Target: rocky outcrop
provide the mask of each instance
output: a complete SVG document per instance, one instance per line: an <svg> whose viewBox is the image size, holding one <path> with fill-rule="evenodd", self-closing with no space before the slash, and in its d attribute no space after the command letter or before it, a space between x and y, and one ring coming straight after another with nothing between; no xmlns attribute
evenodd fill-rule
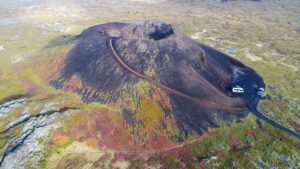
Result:
<svg viewBox="0 0 300 169"><path fill-rule="evenodd" d="M0 160L0 168L6 168L4 169L15 168L25 168L26 161L30 160L34 160L37 162L43 158L42 151L42 145L39 145L39 139L48 136L49 132L53 129L59 127L59 122L55 119L58 117L58 113L66 113L76 109L77 108L56 108L53 103L46 103L43 109L38 113L33 114L32 112L28 112L26 105L23 111L19 117L6 124L2 124L4 129L0 130L0 133L2 144L0 148L1 153ZM12 100L1 105L1 111L4 115L9 116L9 113L18 108L28 100L28 98L19 98L21 99ZM35 162L34 165L38 165ZM20 130L20 132L17 131Z"/></svg>
<svg viewBox="0 0 300 169"><path fill-rule="evenodd" d="M7 116L7 113L11 111L13 109L21 105L26 99L26 97L23 97L19 98L5 102L2 103L2 105L0 101L0 118L3 117Z"/></svg>

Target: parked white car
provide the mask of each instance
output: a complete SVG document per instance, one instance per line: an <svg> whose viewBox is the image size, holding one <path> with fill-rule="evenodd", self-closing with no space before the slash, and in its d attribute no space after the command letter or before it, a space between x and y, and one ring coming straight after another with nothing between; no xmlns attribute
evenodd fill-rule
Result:
<svg viewBox="0 0 300 169"><path fill-rule="evenodd" d="M263 96L265 89L263 88L259 88L257 92L257 93L259 96Z"/></svg>
<svg viewBox="0 0 300 169"><path fill-rule="evenodd" d="M239 86L236 86L232 88L232 92L235 93L244 93L244 89L243 88Z"/></svg>

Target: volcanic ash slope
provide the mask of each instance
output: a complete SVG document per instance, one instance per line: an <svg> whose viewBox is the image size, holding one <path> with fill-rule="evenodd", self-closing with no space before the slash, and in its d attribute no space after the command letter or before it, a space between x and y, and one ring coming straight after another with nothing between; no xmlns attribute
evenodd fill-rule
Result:
<svg viewBox="0 0 300 169"><path fill-rule="evenodd" d="M148 121L162 121L154 124L164 126L165 117L173 118L180 133L188 134L192 132L201 133L207 131L208 127L217 127L223 122L229 122L247 116L246 101L243 97L229 97L226 93L227 87L249 77L255 86L263 86L262 78L251 69L235 59L229 56L195 41L178 32L170 25L163 22L152 21L131 24L114 22L94 26L83 31L78 37L77 43L69 52L60 68L50 81L51 86L74 92L80 95L85 102L99 102L103 104L118 104L123 114L123 118L131 125L142 124L146 128L152 123ZM160 111L164 114L156 113ZM147 118L140 117L147 116Z"/></svg>

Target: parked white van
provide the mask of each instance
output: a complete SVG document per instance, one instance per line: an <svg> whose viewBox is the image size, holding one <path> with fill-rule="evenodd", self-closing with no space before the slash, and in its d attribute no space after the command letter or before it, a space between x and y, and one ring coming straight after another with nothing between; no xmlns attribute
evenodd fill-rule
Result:
<svg viewBox="0 0 300 169"><path fill-rule="evenodd" d="M232 92L235 93L244 93L244 89L243 88L239 86L234 86L236 87L232 87Z"/></svg>

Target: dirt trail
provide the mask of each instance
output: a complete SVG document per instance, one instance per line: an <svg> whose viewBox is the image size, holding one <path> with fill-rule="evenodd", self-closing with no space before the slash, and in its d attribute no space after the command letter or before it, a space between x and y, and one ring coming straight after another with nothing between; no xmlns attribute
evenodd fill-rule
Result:
<svg viewBox="0 0 300 169"><path fill-rule="evenodd" d="M167 91L172 93L189 100L202 105L209 108L220 110L235 112L239 111L243 111L247 110L247 108L239 107L227 107L221 106L213 102L212 102L198 98L196 98L181 92L175 89L173 89L161 83L157 80L141 73L132 68L123 61L119 56L114 48L112 40L112 38L109 39L109 44L110 48L112 51L113 55L120 66L127 70L127 71L131 73L137 77L148 81L153 84Z"/></svg>

